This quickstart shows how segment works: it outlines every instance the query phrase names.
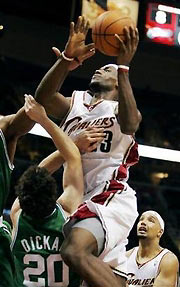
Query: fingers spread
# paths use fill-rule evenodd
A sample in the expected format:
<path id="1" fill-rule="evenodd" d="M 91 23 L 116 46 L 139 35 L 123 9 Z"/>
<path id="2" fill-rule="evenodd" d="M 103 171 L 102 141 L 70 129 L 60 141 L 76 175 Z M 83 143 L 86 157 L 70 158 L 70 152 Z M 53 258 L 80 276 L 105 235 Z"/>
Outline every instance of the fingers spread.
<path id="1" fill-rule="evenodd" d="M 82 21 L 82 16 L 80 16 L 79 15 L 78 20 L 74 28 L 74 30 L 77 34 L 79 32 L 81 27 Z"/>

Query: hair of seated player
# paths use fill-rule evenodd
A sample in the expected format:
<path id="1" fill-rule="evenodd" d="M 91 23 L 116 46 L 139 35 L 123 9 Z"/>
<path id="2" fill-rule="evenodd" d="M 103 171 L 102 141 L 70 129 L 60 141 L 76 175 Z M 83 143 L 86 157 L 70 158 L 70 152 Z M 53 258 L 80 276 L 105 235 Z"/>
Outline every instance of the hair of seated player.
<path id="1" fill-rule="evenodd" d="M 25 214 L 33 218 L 42 218 L 51 214 L 55 207 L 57 196 L 57 185 L 55 180 L 49 173 L 45 168 L 41 168 L 37 166 L 31 166 L 26 170 L 20 178 L 18 183 L 16 187 L 16 193 L 18 197 L 21 209 L 25 212 Z"/>

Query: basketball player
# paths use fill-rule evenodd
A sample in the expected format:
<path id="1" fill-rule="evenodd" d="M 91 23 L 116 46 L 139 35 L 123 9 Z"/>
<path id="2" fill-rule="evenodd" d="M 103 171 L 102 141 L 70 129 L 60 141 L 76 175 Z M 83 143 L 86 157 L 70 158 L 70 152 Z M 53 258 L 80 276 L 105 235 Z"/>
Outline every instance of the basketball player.
<path id="1" fill-rule="evenodd" d="M 138 30 L 131 27 L 124 29 L 126 39 L 125 43 L 116 35 L 119 45 L 119 54 L 117 58 L 117 65 L 107 65 L 95 71 L 87 91 L 74 91 L 71 103 L 58 92 L 72 65 L 81 58 L 94 53 L 94 44 L 85 45 L 85 40 L 89 25 L 83 17 L 79 17 L 76 25 L 71 22 L 70 35 L 64 51 L 54 65 L 44 77 L 36 92 L 36 99 L 45 106 L 49 114 L 60 119 L 66 118 L 63 124 L 64 131 L 73 138 L 86 128 L 92 126 L 104 128 L 105 138 L 92 153 L 82 153 L 82 158 L 85 189 L 85 202 L 74 214 L 66 225 L 64 231 L 67 237 L 61 249 L 62 256 L 67 265 L 72 266 L 90 286 L 103 287 L 125 286 L 125 279 L 127 278 L 125 248 L 127 237 L 138 215 L 135 192 L 131 189 L 127 183 L 129 167 L 138 161 L 137 145 L 133 138 L 141 120 L 141 115 L 137 108 L 128 76 L 129 65 L 138 45 Z"/>
<path id="2" fill-rule="evenodd" d="M 27 114 L 32 120 L 37 122 L 43 126 L 51 136 L 62 158 L 66 163 L 63 180 L 64 193 L 57 200 L 57 192 L 55 180 L 51 176 L 45 168 L 34 166 L 30 167 L 23 175 L 20 179 L 19 183 L 16 188 L 18 197 L 14 203 L 11 212 L 11 218 L 13 223 L 14 233 L 14 241 L 12 245 L 17 270 L 14 284 L 19 287 L 24 286 L 66 286 L 79 287 L 79 278 L 69 271 L 67 266 L 63 262 L 59 251 L 63 240 L 62 227 L 65 221 L 66 216 L 73 212 L 82 201 L 83 189 L 83 179 L 82 172 L 81 157 L 78 149 L 69 137 L 55 124 L 48 118 L 43 107 L 36 102 L 32 96 L 25 97 L 25 110 Z"/>
<path id="3" fill-rule="evenodd" d="M 13 161 L 17 142 L 19 137 L 25 134 L 32 128 L 34 124 L 25 113 L 23 107 L 15 114 L 10 115 L 6 116 L 0 118 L 0 216 L 2 216 L 3 210 L 5 206 L 6 202 L 9 192 L 10 185 L 11 173 L 13 169 Z M 7 236 L 6 230 L 2 224 L 2 220 L 1 218 L 0 231 L 0 284 L 1 287 L 13 286 L 13 276 L 14 266 L 9 244 L 10 244 L 9 236 Z"/>
<path id="4" fill-rule="evenodd" d="M 149 210 L 142 214 L 137 225 L 137 235 L 139 239 L 139 246 L 132 249 L 127 252 L 128 262 L 127 260 L 128 276 L 128 286 L 135 286 L 142 287 L 146 286 L 151 287 L 178 287 L 178 272 L 179 266 L 177 257 L 173 253 L 167 249 L 162 248 L 159 244 L 160 239 L 164 231 L 164 222 L 160 215 L 156 211 Z"/>

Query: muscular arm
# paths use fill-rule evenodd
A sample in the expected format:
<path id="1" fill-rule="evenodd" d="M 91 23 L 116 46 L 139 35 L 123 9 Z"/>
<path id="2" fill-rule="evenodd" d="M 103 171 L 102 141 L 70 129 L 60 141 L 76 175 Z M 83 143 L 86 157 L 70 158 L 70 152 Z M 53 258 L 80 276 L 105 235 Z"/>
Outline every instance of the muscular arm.
<path id="1" fill-rule="evenodd" d="M 40 123 L 47 131 L 51 136 L 57 148 L 57 149 L 61 151 L 61 155 L 65 162 L 65 167 L 63 177 L 63 188 L 64 192 L 57 201 L 61 204 L 66 212 L 71 213 L 75 210 L 82 201 L 84 187 L 83 184 L 83 174 L 82 170 L 81 157 L 78 149 L 71 139 L 55 124 L 47 118 L 47 119 Z"/>
<path id="2" fill-rule="evenodd" d="M 119 103 L 118 112 L 118 120 L 121 127 L 121 131 L 126 134 L 134 134 L 138 128 L 141 120 L 141 115 L 137 108 L 136 103 L 130 83 L 128 73 L 120 70 L 118 72 L 118 99 Z"/>
<path id="3" fill-rule="evenodd" d="M 13 162 L 18 138 L 23 135 L 29 132 L 34 125 L 36 123 L 30 119 L 26 114 L 24 110 L 24 108 L 21 108 L 16 114 L 4 117 L 1 121 L 2 121 L 1 126 L 1 128 L 5 137 L 8 151 L 8 153 L 11 163 Z"/>
<path id="4" fill-rule="evenodd" d="M 141 115 L 137 108 L 136 103 L 130 83 L 129 78 L 128 71 L 124 71 L 123 69 L 118 69 L 118 100 L 119 102 L 118 119 L 121 127 L 121 131 L 126 134 L 134 134 L 138 128 L 141 120 Z M 116 37 L 119 41 L 120 51 L 119 49 L 119 54 L 117 58 L 117 64 L 122 65 L 129 66 L 132 59 L 136 51 L 139 40 L 138 30 L 136 28 L 130 27 L 128 30 L 127 26 L 124 30 L 125 38 L 124 43 L 117 34 Z"/>
<path id="5" fill-rule="evenodd" d="M 67 58 L 74 59 L 74 61 L 70 61 L 66 60 L 60 55 L 60 51 L 58 51 L 59 58 L 53 66 L 44 77 L 37 89 L 35 95 L 36 100 L 45 107 L 48 114 L 52 116 L 61 120 L 66 115 L 68 111 L 70 106 L 69 102 L 58 92 L 62 85 L 69 71 L 75 69 L 81 62 L 90 57 L 95 53 L 94 45 L 95 44 L 91 43 L 87 45 L 85 43 L 86 36 L 89 28 L 89 22 L 85 20 L 84 16 L 80 16 L 76 24 L 73 22 L 70 23 L 70 31 L 68 41 L 65 47 L 64 55 L 65 54 Z"/>
<path id="6" fill-rule="evenodd" d="M 160 264 L 160 269 L 159 274 L 155 280 L 153 287 L 177 287 L 179 265 L 177 257 L 172 253 L 167 253 L 163 258 Z"/>
<path id="7" fill-rule="evenodd" d="M 83 180 L 83 176 L 81 160 L 81 156 L 79 150 L 72 140 L 58 126 L 47 117 L 46 113 L 44 108 L 35 101 L 33 97 L 29 96 L 25 97 L 25 108 L 26 112 L 31 119 L 41 124 L 43 128 L 47 131 L 52 138 L 56 147 L 60 152 L 63 159 L 66 163 L 65 171 L 63 177 L 63 184 L 64 192 L 62 196 L 58 200 L 62 205 L 66 212 L 72 213 L 78 206 L 82 201 L 83 194 L 84 190 Z M 53 156 L 56 157 L 56 154 Z"/>
<path id="8" fill-rule="evenodd" d="M 61 95 L 58 91 L 61 87 L 69 71 L 68 69 L 70 62 L 63 60 L 65 59 L 59 58 L 49 71 L 47 73 L 42 80 L 37 89 L 35 93 L 35 97 L 37 101 L 45 107 L 47 113 L 55 118 L 59 119 L 63 119 L 63 118 L 67 113 L 69 109 L 70 105 L 70 101 L 66 99 L 63 95 Z"/>

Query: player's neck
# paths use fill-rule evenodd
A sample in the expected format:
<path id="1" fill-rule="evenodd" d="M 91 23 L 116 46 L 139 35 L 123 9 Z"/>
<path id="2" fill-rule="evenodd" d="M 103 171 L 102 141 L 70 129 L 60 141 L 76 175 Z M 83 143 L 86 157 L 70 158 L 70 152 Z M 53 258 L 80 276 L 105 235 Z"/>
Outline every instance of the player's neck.
<path id="1" fill-rule="evenodd" d="M 104 99 L 105 100 L 114 100 L 114 91 L 111 92 L 107 91 L 100 91 L 102 92 L 93 93 L 93 98 L 92 96 L 91 104 L 94 104 L 98 102 L 99 101 Z"/>
<path id="2" fill-rule="evenodd" d="M 159 243 L 152 240 L 141 240 L 140 239 L 139 244 L 138 254 L 140 258 L 152 258 L 156 256 L 160 252 L 162 248 L 159 244 Z"/>

